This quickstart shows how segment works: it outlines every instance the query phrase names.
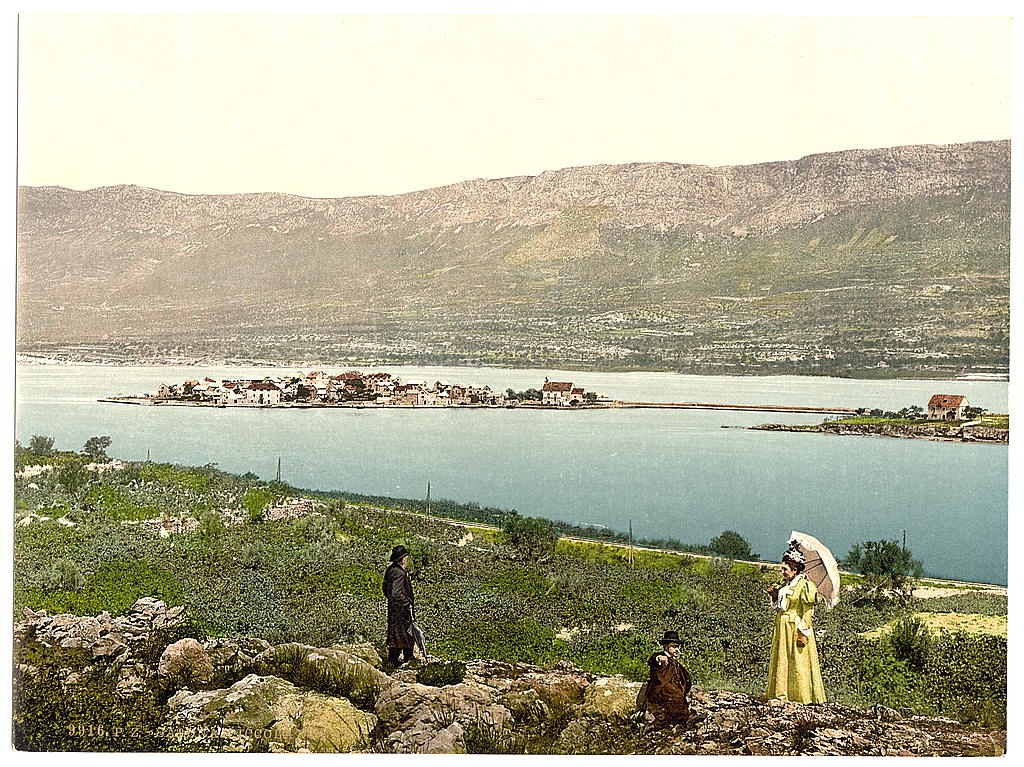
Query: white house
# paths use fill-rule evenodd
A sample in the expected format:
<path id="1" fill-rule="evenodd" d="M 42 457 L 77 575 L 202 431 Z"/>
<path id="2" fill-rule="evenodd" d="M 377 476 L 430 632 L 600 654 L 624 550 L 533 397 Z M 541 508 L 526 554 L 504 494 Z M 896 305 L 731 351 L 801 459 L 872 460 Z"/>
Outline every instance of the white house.
<path id="1" fill-rule="evenodd" d="M 252 383 L 246 390 L 246 402 L 250 404 L 265 405 L 276 405 L 281 403 L 281 389 L 273 383 L 264 381 Z"/>
<path id="2" fill-rule="evenodd" d="M 555 405 L 560 406 L 569 404 L 574 385 L 570 382 L 545 381 L 541 390 L 542 398 L 542 404 L 547 405 Z"/>
<path id="3" fill-rule="evenodd" d="M 961 395 L 954 395 L 936 394 L 931 397 L 928 403 L 928 420 L 962 420 L 965 416 L 964 411 L 970 406 L 965 396 Z"/>

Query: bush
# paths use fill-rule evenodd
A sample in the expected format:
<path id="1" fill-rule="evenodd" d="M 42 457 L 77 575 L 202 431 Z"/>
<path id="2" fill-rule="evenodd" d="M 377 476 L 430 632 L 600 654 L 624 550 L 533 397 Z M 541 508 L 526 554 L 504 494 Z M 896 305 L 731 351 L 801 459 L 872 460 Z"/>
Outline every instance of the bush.
<path id="1" fill-rule="evenodd" d="M 922 562 L 913 559 L 910 550 L 904 548 L 896 540 L 865 541 L 853 546 L 841 564 L 851 570 L 864 576 L 853 594 L 853 601 L 858 604 L 871 604 L 878 607 L 888 602 L 905 604 L 910 601 L 916 582 L 923 572 Z"/>
<path id="2" fill-rule="evenodd" d="M 88 439 L 85 444 L 82 452 L 94 462 L 98 463 L 108 460 L 105 450 L 111 445 L 112 441 L 109 436 L 95 436 Z"/>
<path id="3" fill-rule="evenodd" d="M 48 436 L 38 435 L 33 435 L 30 440 L 28 451 L 33 454 L 39 456 L 48 457 L 53 455 L 54 438 Z"/>
<path id="4" fill-rule="evenodd" d="M 435 687 L 440 687 L 461 683 L 465 678 L 466 668 L 464 664 L 458 661 L 440 661 L 442 662 L 430 663 L 417 671 L 416 679 L 419 683 Z"/>
<path id="5" fill-rule="evenodd" d="M 508 517 L 502 524 L 502 530 L 506 543 L 512 547 L 518 555 L 530 560 L 536 560 L 552 555 L 559 537 L 557 532 L 550 521 L 540 518 L 515 516 Z"/>
<path id="6" fill-rule="evenodd" d="M 989 727 L 1006 727 L 1007 639 L 1003 637 L 956 632 L 952 633 L 943 632 L 939 637 L 933 640 L 923 674 L 938 711 L 966 722 L 974 722 Z"/>
<path id="7" fill-rule="evenodd" d="M 896 658 L 906 662 L 908 667 L 916 672 L 924 668 L 931 643 L 931 635 L 925 622 L 914 616 L 907 616 L 899 620 L 894 626 L 888 638 Z"/>
<path id="8" fill-rule="evenodd" d="M 437 556 L 437 549 L 429 543 L 417 538 L 409 536 L 401 536 L 393 539 L 394 545 L 402 545 L 410 552 L 405 568 L 411 580 L 421 580 L 433 561 Z"/>
<path id="9" fill-rule="evenodd" d="M 717 537 L 711 540 L 709 547 L 711 553 L 716 555 L 733 559 L 752 560 L 760 558 L 751 552 L 749 543 L 736 532 L 727 530 Z"/>
<path id="10" fill-rule="evenodd" d="M 536 599 L 550 594 L 555 586 L 543 574 L 528 568 L 514 568 L 503 571 L 483 585 L 481 589 Z"/>

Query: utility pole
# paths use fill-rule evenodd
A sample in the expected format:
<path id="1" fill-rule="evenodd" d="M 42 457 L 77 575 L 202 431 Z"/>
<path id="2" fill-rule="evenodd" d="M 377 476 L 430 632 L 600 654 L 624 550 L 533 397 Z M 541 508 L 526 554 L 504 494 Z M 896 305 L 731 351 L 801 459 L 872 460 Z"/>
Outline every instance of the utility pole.
<path id="1" fill-rule="evenodd" d="M 632 520 L 629 520 L 629 539 L 628 560 L 628 564 L 632 567 L 634 564 L 634 555 L 633 544 L 634 546 L 633 529 Z"/>
<path id="2" fill-rule="evenodd" d="M 150 462 L 150 450 L 151 449 L 147 448 L 147 456 L 146 461 L 147 463 Z"/>
<path id="3" fill-rule="evenodd" d="M 431 485 L 428 480 L 427 487 L 427 493 L 426 497 L 427 509 L 427 513 L 429 516 L 431 509 L 430 503 L 431 499 Z"/>
<path id="4" fill-rule="evenodd" d="M 279 482 L 281 481 L 281 457 L 278 458 L 276 477 L 276 481 Z"/>

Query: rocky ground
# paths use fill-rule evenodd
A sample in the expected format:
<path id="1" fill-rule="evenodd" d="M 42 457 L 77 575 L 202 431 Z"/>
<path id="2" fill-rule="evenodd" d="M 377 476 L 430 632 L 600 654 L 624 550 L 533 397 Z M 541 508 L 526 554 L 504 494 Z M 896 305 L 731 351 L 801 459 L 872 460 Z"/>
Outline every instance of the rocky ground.
<path id="1" fill-rule="evenodd" d="M 910 425 L 890 424 L 848 424 L 827 422 L 815 425 L 764 424 L 749 428 L 757 430 L 810 432 L 846 436 L 879 436 L 940 441 L 977 442 L 1009 444 L 1009 429 L 969 424 L 958 424 L 927 423 Z"/>
<path id="2" fill-rule="evenodd" d="M 679 727 L 645 733 L 637 722 L 634 705 L 640 684 L 620 677 L 595 676 L 563 661 L 549 668 L 484 660 L 466 662 L 462 680 L 440 687 L 421 682 L 437 664 L 416 660 L 409 668 L 388 672 L 372 645 L 342 645 L 320 648 L 299 644 L 271 645 L 264 640 L 181 637 L 161 648 L 159 638 L 185 622 L 184 609 L 143 597 L 124 617 L 27 614 L 15 627 L 16 673 L 33 675 L 42 658 L 59 659 L 61 684 L 70 689 L 90 675 L 104 675 L 116 681 L 116 694 L 128 699 L 147 690 L 157 690 L 167 709 L 159 733 L 177 749 L 229 751 L 443 753 L 476 752 L 524 753 L 644 753 L 758 755 L 1003 755 L 1006 747 L 1006 732 L 971 729 L 950 719 L 917 716 L 879 706 L 863 710 L 833 703 L 812 707 L 780 701 L 762 702 L 742 693 L 694 688 L 693 707 L 708 718 L 690 730 Z"/>

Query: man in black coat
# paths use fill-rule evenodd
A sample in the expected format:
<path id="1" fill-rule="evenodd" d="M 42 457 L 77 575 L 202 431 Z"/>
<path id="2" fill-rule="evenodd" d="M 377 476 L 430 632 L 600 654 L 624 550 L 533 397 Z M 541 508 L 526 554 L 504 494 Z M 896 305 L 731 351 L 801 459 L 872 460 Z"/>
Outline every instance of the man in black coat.
<path id="1" fill-rule="evenodd" d="M 384 574 L 383 591 L 387 601 L 387 643 L 389 664 L 394 667 L 411 660 L 413 656 L 414 639 L 413 630 L 413 610 L 414 598 L 410 579 L 405 568 L 410 553 L 402 544 L 394 547 L 390 557 L 391 563 Z"/>

